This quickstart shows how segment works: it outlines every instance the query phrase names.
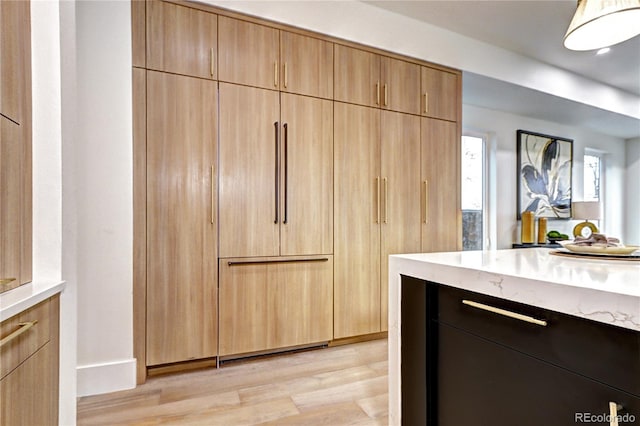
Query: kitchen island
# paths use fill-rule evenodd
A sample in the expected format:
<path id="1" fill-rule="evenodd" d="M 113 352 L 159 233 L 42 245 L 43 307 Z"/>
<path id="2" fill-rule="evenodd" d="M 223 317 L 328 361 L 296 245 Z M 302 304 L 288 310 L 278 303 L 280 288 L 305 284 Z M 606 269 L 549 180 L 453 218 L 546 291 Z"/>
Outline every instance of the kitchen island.
<path id="1" fill-rule="evenodd" d="M 593 420 L 593 416 L 617 414 L 619 421 L 635 414 L 635 420 L 640 420 L 640 262 L 559 257 L 543 247 L 529 249 L 397 255 L 389 257 L 389 385 L 390 424 L 464 424 L 473 418 L 472 424 L 544 424 L 572 424 Z"/>

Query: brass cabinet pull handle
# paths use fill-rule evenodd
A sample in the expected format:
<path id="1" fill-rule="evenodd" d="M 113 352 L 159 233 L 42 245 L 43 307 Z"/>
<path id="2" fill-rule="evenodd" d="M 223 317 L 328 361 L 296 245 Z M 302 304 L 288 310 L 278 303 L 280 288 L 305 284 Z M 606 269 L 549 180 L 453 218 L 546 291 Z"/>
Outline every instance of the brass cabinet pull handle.
<path id="1" fill-rule="evenodd" d="M 274 224 L 278 224 L 279 214 L 279 149 L 279 145 L 278 141 L 279 137 L 279 123 L 274 121 L 275 135 L 275 166 L 274 175 L 275 175 L 274 179 L 275 185 L 274 183 L 275 193 L 275 217 Z"/>
<path id="2" fill-rule="evenodd" d="M 388 192 L 387 177 L 383 178 L 384 194 L 384 221 L 385 225 L 387 223 L 388 215 Z"/>
<path id="3" fill-rule="evenodd" d="M 495 307 L 468 300 L 462 300 L 462 303 L 476 308 L 494 313 L 511 318 L 542 326 L 548 326 L 546 321 L 537 319 L 530 316 L 525 315 Z"/>
<path id="4" fill-rule="evenodd" d="M 424 112 L 425 114 L 428 113 L 428 92 L 425 92 L 424 95 Z"/>
<path id="5" fill-rule="evenodd" d="M 214 74 L 214 48 L 211 48 L 210 51 L 210 74 L 213 78 Z"/>
<path id="6" fill-rule="evenodd" d="M 376 83 L 376 105 L 380 105 L 380 83 L 378 80 Z"/>
<path id="7" fill-rule="evenodd" d="M 270 260 L 258 260 L 236 261 L 229 261 L 227 266 L 257 265 L 261 264 L 280 263 L 289 263 L 312 262 L 327 262 L 330 258 L 325 257 L 323 258 L 316 258 L 294 259 Z"/>
<path id="8" fill-rule="evenodd" d="M 0 286 L 3 285 L 4 285 L 16 280 L 16 278 L 6 278 L 4 279 L 0 279 Z"/>
<path id="9" fill-rule="evenodd" d="M 211 190 L 211 224 L 214 224 L 215 200 L 215 186 L 214 182 L 215 176 L 215 170 L 214 165 L 211 165 L 211 186 L 210 184 Z"/>
<path id="10" fill-rule="evenodd" d="M 287 88 L 288 82 L 287 64 L 287 62 L 285 62 L 284 65 L 284 88 Z"/>
<path id="11" fill-rule="evenodd" d="M 424 211 L 425 209 L 424 218 L 424 224 L 428 224 L 429 215 L 428 210 L 429 206 L 428 199 L 428 180 L 424 180 Z"/>
<path id="12" fill-rule="evenodd" d="M 384 106 L 388 106 L 388 88 L 387 84 L 384 84 Z"/>
<path id="13" fill-rule="evenodd" d="M 376 219 L 376 223 L 380 223 L 380 178 L 376 176 L 376 194 L 377 198 L 376 203 L 377 214 Z"/>
<path id="14" fill-rule="evenodd" d="M 27 331 L 39 322 L 35 320 L 30 322 L 18 323 L 19 327 L 18 329 L 1 340 L 0 341 L 0 347 L 4 346 L 19 336 Z"/>
<path id="15" fill-rule="evenodd" d="M 287 224 L 288 208 L 288 123 L 283 123 L 284 137 L 284 215 L 283 224 Z"/>
<path id="16" fill-rule="evenodd" d="M 274 86 L 277 87 L 278 85 L 278 61 L 275 61 L 274 64 Z"/>

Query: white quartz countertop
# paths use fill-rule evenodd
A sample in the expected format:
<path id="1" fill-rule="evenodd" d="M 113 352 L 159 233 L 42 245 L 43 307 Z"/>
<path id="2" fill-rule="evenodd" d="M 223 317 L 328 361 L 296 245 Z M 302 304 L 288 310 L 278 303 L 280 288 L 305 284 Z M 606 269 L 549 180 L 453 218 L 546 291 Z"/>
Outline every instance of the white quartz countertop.
<path id="1" fill-rule="evenodd" d="M 575 258 L 552 255 L 552 250 L 544 248 L 525 249 L 394 255 L 390 257 L 390 279 L 401 274 L 540 307 L 630 329 L 640 330 L 640 262 L 615 260 Z"/>
<path id="2" fill-rule="evenodd" d="M 1 322 L 41 302 L 54 295 L 60 293 L 64 288 L 66 284 L 62 281 L 35 281 L 0 294 L 0 322 Z"/>

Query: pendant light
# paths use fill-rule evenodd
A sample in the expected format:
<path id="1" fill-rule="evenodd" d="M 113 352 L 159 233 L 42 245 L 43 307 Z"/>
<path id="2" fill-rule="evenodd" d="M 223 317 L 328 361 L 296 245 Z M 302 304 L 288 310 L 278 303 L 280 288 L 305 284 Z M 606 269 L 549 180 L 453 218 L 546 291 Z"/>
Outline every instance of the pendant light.
<path id="1" fill-rule="evenodd" d="M 575 14 L 570 24 L 564 39 L 564 46 L 569 49 L 582 51 L 598 49 L 619 43 L 640 34 L 640 0 L 578 0 Z"/>

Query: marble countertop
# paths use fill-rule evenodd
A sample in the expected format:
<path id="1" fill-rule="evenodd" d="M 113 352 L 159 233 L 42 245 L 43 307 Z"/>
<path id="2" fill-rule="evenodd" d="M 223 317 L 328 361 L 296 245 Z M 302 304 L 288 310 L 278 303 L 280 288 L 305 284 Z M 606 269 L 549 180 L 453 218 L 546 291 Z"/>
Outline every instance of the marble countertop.
<path id="1" fill-rule="evenodd" d="M 65 281 L 35 281 L 0 294 L 0 322 L 5 320 L 35 305 L 60 292 L 65 288 Z"/>
<path id="2" fill-rule="evenodd" d="M 552 255 L 552 250 L 544 248 L 527 249 L 394 255 L 390 257 L 390 278 L 402 274 L 544 308 L 626 328 L 640 330 L 640 261 L 630 261 L 571 258 Z"/>

